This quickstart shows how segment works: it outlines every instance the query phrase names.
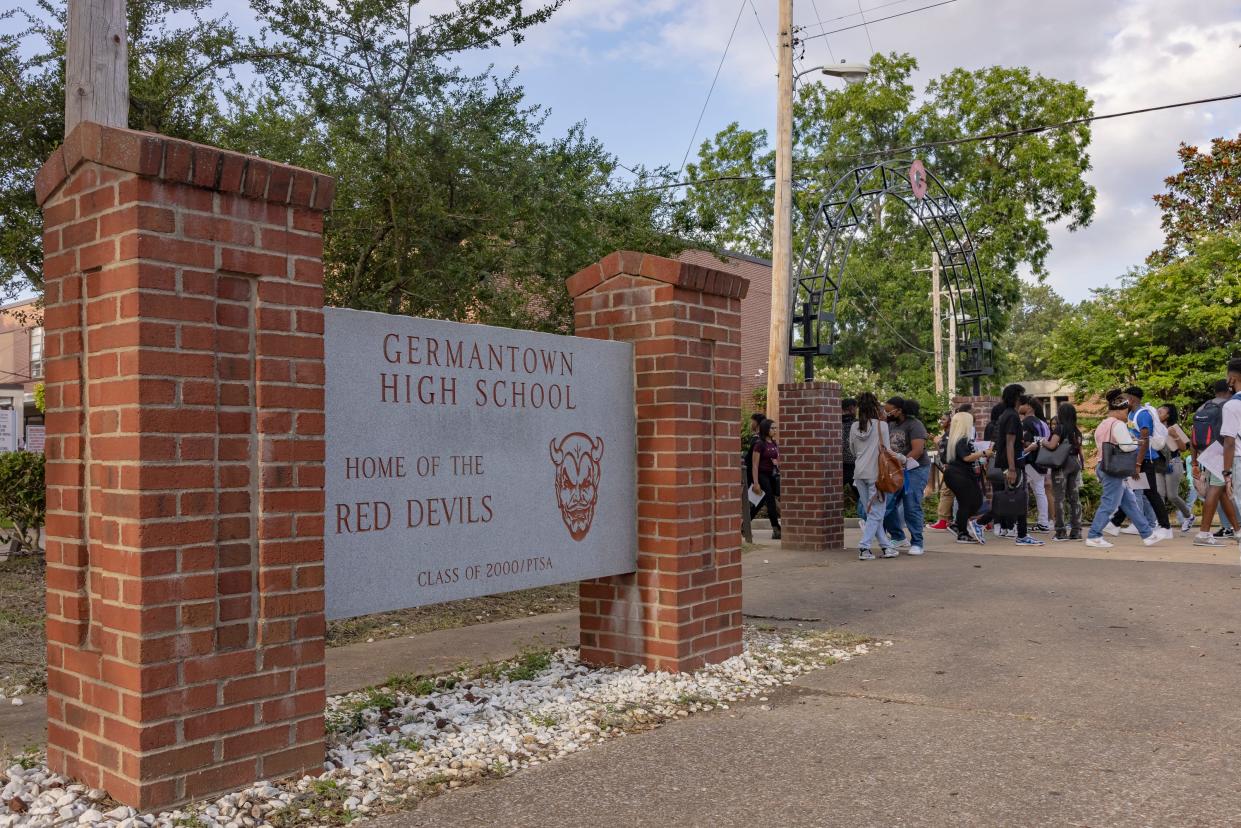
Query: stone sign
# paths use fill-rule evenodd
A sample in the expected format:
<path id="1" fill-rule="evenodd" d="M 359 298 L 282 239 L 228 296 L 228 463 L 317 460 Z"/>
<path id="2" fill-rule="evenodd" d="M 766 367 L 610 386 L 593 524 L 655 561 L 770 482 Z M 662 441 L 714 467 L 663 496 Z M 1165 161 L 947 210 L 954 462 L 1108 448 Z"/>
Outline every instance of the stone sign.
<path id="1" fill-rule="evenodd" d="M 636 564 L 636 453 L 632 348 L 630 344 L 328 307 L 325 311 L 326 502 L 325 549 L 326 607 L 328 618 L 339 618 L 634 571 Z"/>

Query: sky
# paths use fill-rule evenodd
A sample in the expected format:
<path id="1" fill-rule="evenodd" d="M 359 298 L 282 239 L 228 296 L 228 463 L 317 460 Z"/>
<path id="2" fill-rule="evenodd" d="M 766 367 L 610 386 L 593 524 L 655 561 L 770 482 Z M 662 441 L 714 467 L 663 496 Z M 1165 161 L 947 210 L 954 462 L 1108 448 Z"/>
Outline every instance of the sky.
<path id="1" fill-rule="evenodd" d="M 775 127 L 775 63 L 771 50 L 777 28 L 777 0 L 713 0 L 570 0 L 567 6 L 518 46 L 507 45 L 471 59 L 491 60 L 498 69 L 518 68 L 529 98 L 552 109 L 549 129 L 561 131 L 579 120 L 626 164 L 679 166 L 740 7 L 740 23 L 694 145 L 735 120 L 747 128 Z M 800 65 L 805 68 L 842 60 L 864 62 L 872 52 L 910 52 L 921 64 L 914 88 L 952 68 L 1025 65 L 1042 74 L 1084 85 L 1095 102 L 1096 114 L 1241 92 L 1241 4 L 1233 0 L 959 0 L 951 4 L 808 42 Z M 1176 151 L 1180 141 L 1206 147 L 1213 136 L 1241 134 L 1241 100 L 1095 123 L 1088 179 L 1098 190 L 1093 224 L 1077 233 L 1054 227 L 1048 279 L 1056 290 L 1073 301 L 1088 297 L 1090 288 L 1111 284 L 1161 243 L 1158 212 L 1151 198 L 1179 167 Z M 810 33 L 860 23 L 858 0 L 795 0 L 795 21 Z M 860 0 L 869 20 L 925 6 L 939 0 Z"/>

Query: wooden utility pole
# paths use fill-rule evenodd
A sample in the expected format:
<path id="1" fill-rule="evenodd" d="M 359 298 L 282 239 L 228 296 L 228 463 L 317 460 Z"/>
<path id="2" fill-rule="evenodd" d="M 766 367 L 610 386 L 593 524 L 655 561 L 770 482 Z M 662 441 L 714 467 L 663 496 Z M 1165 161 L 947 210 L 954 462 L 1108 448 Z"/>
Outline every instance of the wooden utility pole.
<path id="1" fill-rule="evenodd" d="M 932 304 L 933 350 L 935 381 L 936 398 L 943 399 L 945 390 L 943 364 L 942 320 L 941 301 L 941 270 L 938 252 L 933 252 L 931 269 L 932 279 Z"/>
<path id="2" fill-rule="evenodd" d="M 950 293 L 949 341 L 948 380 L 948 397 L 949 403 L 957 393 L 958 388 L 957 379 L 957 307 L 953 298 Z"/>
<path id="3" fill-rule="evenodd" d="M 792 119 L 794 72 L 793 63 L 793 0 L 779 0 L 777 131 L 773 232 L 771 309 L 767 383 L 767 416 L 775 420 L 779 412 L 779 385 L 788 380 L 789 356 L 792 253 Z"/>
<path id="4" fill-rule="evenodd" d="M 67 18 L 65 107 L 65 132 L 67 136 L 80 122 L 89 121 L 108 126 L 128 127 L 129 94 L 127 68 L 127 24 L 124 0 L 69 0 Z"/>

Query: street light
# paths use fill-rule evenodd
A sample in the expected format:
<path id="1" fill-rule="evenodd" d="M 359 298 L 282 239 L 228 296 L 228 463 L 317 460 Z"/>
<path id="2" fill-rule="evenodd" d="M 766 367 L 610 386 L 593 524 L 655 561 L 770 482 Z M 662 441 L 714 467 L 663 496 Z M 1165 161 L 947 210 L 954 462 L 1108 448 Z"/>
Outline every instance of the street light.
<path id="1" fill-rule="evenodd" d="M 827 65 L 794 74 L 793 49 L 792 0 L 782 0 L 780 7 L 780 54 L 779 58 L 776 159 L 772 249 L 772 284 L 767 387 L 767 410 L 769 418 L 776 419 L 779 412 L 779 385 L 787 381 L 789 374 L 789 353 L 792 259 L 792 113 L 795 81 L 802 76 L 815 72 L 844 79 L 848 85 L 859 82 L 869 75 L 869 65 L 844 63 Z"/>

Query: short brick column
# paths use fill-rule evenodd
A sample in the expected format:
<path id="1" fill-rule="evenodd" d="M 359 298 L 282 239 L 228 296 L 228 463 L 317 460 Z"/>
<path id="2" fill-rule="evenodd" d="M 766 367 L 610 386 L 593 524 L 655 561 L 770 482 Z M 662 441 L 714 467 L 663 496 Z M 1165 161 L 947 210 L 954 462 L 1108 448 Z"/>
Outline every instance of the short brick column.
<path id="1" fill-rule="evenodd" d="M 959 407 L 965 404 L 969 404 L 973 415 L 978 439 L 982 439 L 983 432 L 990 419 L 990 415 L 993 407 L 1001 402 L 1001 398 L 997 396 L 984 395 L 980 396 L 962 396 L 953 396 L 951 412 L 955 413 Z"/>
<path id="2" fill-rule="evenodd" d="M 580 587 L 581 654 L 585 662 L 645 666 L 652 670 L 685 671 L 723 660 L 741 652 L 742 588 L 739 510 L 740 301 L 749 286 L 743 277 L 661 257 L 620 251 L 570 277 L 567 288 L 574 299 L 576 333 L 580 336 L 633 342 L 637 412 L 638 570 L 632 574 L 583 582 Z"/>
<path id="3" fill-rule="evenodd" d="M 324 754 L 323 461 L 322 223 L 335 183 L 326 176 L 164 137 L 83 123 L 38 173 L 37 195 L 45 216 L 47 463 L 48 762 L 52 769 L 104 790 L 126 805 L 155 808 L 236 788 L 253 780 L 321 769 Z"/>
<path id="4" fill-rule="evenodd" d="M 820 551 L 843 549 L 843 502 L 844 493 L 842 416 L 840 386 L 834 382 L 803 382 L 780 385 L 781 421 L 777 423 L 776 435 L 780 446 L 782 547 L 786 549 Z"/>

